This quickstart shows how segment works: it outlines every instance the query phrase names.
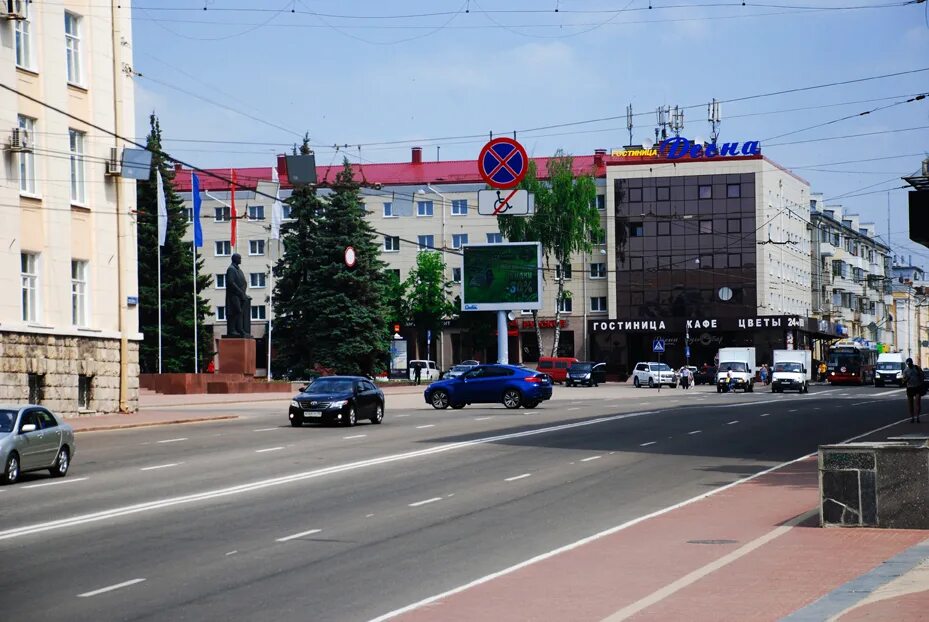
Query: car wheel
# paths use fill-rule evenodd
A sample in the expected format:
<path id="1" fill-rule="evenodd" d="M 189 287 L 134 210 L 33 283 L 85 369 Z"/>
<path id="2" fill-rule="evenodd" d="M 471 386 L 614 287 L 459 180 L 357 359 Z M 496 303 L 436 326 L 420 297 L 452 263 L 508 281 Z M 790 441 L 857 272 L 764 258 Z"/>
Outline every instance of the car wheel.
<path id="1" fill-rule="evenodd" d="M 514 409 L 520 406 L 522 399 L 519 391 L 512 389 L 508 389 L 503 393 L 502 401 L 505 407 L 509 409 Z"/>
<path id="2" fill-rule="evenodd" d="M 466 404 L 462 403 L 457 403 L 459 404 L 453 404 L 450 406 L 454 409 L 459 410 L 464 408 Z"/>
<path id="3" fill-rule="evenodd" d="M 357 422 L 356 413 L 354 406 L 350 406 L 346 417 L 344 421 L 344 427 L 351 427 L 355 426 Z"/>
<path id="4" fill-rule="evenodd" d="M 640 382 L 638 376 L 634 377 L 634 381 L 633 383 L 635 388 L 640 388 Z"/>
<path id="5" fill-rule="evenodd" d="M 744 391 L 747 392 L 754 392 L 753 384 L 750 383 L 746 388 Z"/>
<path id="6" fill-rule="evenodd" d="M 650 377 L 649 376 L 647 384 L 649 388 L 654 388 L 655 386 L 654 380 Z"/>
<path id="7" fill-rule="evenodd" d="M 432 406 L 436 409 L 444 409 L 448 408 L 449 404 L 449 397 L 448 393 L 444 390 L 439 389 L 434 392 L 431 397 L 431 402 Z"/>
<path id="8" fill-rule="evenodd" d="M 1 483 L 4 484 L 14 484 L 19 479 L 20 473 L 20 466 L 19 457 L 16 452 L 12 452 L 9 456 L 6 463 Z"/>
<path id="9" fill-rule="evenodd" d="M 719 386 L 717 386 L 717 393 L 722 393 L 722 388 Z"/>
<path id="10" fill-rule="evenodd" d="M 52 476 L 57 477 L 63 477 L 67 474 L 70 464 L 70 453 L 67 446 L 63 446 L 60 450 L 57 456 L 54 464 L 49 470 Z"/>
<path id="11" fill-rule="evenodd" d="M 291 420 L 290 418 L 290 423 L 292 427 L 302 427 L 303 423 L 303 417 L 298 415 L 295 415 Z"/>
<path id="12" fill-rule="evenodd" d="M 379 403 L 376 407 L 375 414 L 370 420 L 372 424 L 378 424 L 382 423 L 384 416 L 384 410 L 383 405 Z"/>

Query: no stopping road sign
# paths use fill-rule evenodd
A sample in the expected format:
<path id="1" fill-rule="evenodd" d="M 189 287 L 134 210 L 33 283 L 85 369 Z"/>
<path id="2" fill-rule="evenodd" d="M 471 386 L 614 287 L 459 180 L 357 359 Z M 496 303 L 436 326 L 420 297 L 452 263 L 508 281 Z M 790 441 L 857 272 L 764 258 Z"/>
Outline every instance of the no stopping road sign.
<path id="1" fill-rule="evenodd" d="M 490 141 L 482 148 L 478 160 L 478 166 L 482 179 L 493 188 L 502 189 L 515 188 L 525 176 L 528 166 L 528 158 L 525 150 L 522 145 L 512 138 L 500 137 Z"/>

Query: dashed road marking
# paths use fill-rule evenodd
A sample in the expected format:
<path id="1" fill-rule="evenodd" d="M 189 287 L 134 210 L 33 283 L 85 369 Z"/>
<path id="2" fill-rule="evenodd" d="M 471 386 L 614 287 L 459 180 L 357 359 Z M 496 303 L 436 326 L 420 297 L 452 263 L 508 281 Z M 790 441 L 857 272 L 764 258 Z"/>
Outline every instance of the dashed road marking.
<path id="1" fill-rule="evenodd" d="M 693 435 L 697 434 L 702 433 L 702 430 L 695 430 L 687 433 L 689 434 L 687 435 Z"/>
<path id="2" fill-rule="evenodd" d="M 359 434 L 357 435 L 346 436 L 342 438 L 345 440 L 349 440 L 354 439 L 363 438 L 367 436 L 366 434 Z"/>
<path id="3" fill-rule="evenodd" d="M 81 478 L 74 478 L 49 482 L 40 483 L 27 485 L 20 487 L 23 489 L 37 488 L 42 487 L 58 485 L 78 482 L 87 480 L 87 477 L 83 477 Z"/>
<path id="4" fill-rule="evenodd" d="M 526 478 L 531 476 L 531 474 L 529 473 L 525 473 L 520 475 L 507 478 L 503 481 L 510 482 Z"/>
<path id="5" fill-rule="evenodd" d="M 417 507 L 438 501 L 442 501 L 442 497 L 436 497 L 428 499 L 409 504 L 409 507 Z"/>
<path id="6" fill-rule="evenodd" d="M 739 422 L 738 420 L 734 420 L 729 422 L 728 421 L 727 425 L 731 425 L 738 424 Z"/>
<path id="7" fill-rule="evenodd" d="M 799 410 L 797 409 L 789 409 L 788 412 L 796 412 Z"/>
<path id="8" fill-rule="evenodd" d="M 578 407 L 574 407 L 572 408 L 568 408 L 567 411 L 575 411 L 581 409 Z"/>
<path id="9" fill-rule="evenodd" d="M 422 429 L 434 427 L 434 424 L 428 424 L 424 425 L 416 426 L 416 429 Z"/>
<path id="10" fill-rule="evenodd" d="M 479 417 L 475 418 L 475 421 L 480 421 L 490 419 L 493 417 L 491 416 L 486 416 L 482 417 Z"/>
<path id="11" fill-rule="evenodd" d="M 92 597 L 101 594 L 116 590 L 143 582 L 147 579 L 143 578 L 137 578 L 131 580 L 109 586 L 77 595 L 77 597 L 82 598 Z"/>
<path id="12" fill-rule="evenodd" d="M 597 456 L 592 456 L 582 459 L 581 458 L 581 462 L 587 462 L 599 459 L 603 456 L 599 455 L 595 455 Z"/>
<path id="13" fill-rule="evenodd" d="M 177 466 L 182 463 L 168 463 L 170 464 L 165 464 L 153 466 L 148 467 L 140 468 L 140 471 L 146 471 L 157 470 Z"/>
<path id="14" fill-rule="evenodd" d="M 279 429 L 279 427 L 265 427 L 267 428 L 262 428 L 253 430 L 253 432 L 258 432 L 271 431 Z"/>
<path id="15" fill-rule="evenodd" d="M 770 416 L 771 413 L 763 413 L 759 416 L 764 417 Z"/>
<path id="16" fill-rule="evenodd" d="M 284 542 L 296 539 L 310 535 L 318 533 L 322 530 L 320 529 L 313 529 L 283 537 L 275 539 L 278 542 Z"/>
<path id="17" fill-rule="evenodd" d="M 393 416 L 396 418 L 405 417 L 407 417 L 409 416 L 409 414 L 398 414 Z"/>
<path id="18" fill-rule="evenodd" d="M 537 414 L 539 412 L 537 411 L 529 411 L 524 413 L 524 414 L 529 415 Z"/>
<path id="19" fill-rule="evenodd" d="M 188 438 L 186 437 L 182 437 L 180 438 L 168 439 L 157 441 L 157 443 L 162 444 L 178 442 L 180 442 L 188 440 Z"/>
<path id="20" fill-rule="evenodd" d="M 235 554 L 239 552 L 237 550 L 233 550 L 233 551 L 228 552 L 224 555 L 226 556 L 230 556 Z"/>
<path id="21" fill-rule="evenodd" d="M 262 453 L 275 451 L 284 449 L 284 447 L 282 446 L 276 446 L 278 447 L 264 448 L 266 449 L 255 450 L 255 453 Z"/>
<path id="22" fill-rule="evenodd" d="M 648 442 L 640 444 L 640 447 L 650 446 L 651 445 L 656 444 L 656 441 L 652 441 Z"/>

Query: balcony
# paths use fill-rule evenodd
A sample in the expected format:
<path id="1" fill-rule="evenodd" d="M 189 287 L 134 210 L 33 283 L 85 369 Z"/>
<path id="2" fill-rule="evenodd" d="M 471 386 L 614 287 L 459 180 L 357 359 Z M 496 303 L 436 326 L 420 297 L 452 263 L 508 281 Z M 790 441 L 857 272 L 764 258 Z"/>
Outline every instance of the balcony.
<path id="1" fill-rule="evenodd" d="M 835 255 L 835 247 L 831 244 L 827 242 L 820 242 L 819 249 L 820 255 L 823 257 L 830 257 Z"/>

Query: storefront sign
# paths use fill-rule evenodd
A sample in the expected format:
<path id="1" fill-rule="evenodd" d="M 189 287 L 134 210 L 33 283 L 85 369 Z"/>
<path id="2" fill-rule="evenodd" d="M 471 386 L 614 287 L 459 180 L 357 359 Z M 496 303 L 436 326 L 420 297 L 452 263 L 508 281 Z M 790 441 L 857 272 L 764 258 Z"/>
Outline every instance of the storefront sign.
<path id="1" fill-rule="evenodd" d="M 555 319 L 543 319 L 538 321 L 539 328 L 555 328 L 556 324 Z M 535 322 L 532 320 L 522 320 L 520 327 L 523 329 L 535 329 Z M 568 327 L 568 321 L 562 318 L 558 323 L 558 324 L 561 329 Z M 517 326 L 516 322 L 510 322 L 510 326 Z"/>
<path id="2" fill-rule="evenodd" d="M 658 157 L 659 154 L 657 149 L 653 148 L 650 149 L 641 148 L 637 149 L 628 149 L 614 150 L 610 153 L 612 157 Z"/>
<path id="3" fill-rule="evenodd" d="M 662 319 L 591 321 L 592 332 L 646 332 L 700 330 L 736 331 L 776 328 L 797 328 L 803 330 L 808 330 L 808 319 L 798 316 L 755 316 L 740 318 L 716 318 L 696 319 L 674 318 Z"/>
<path id="4" fill-rule="evenodd" d="M 669 159 L 673 160 L 682 158 L 686 156 L 692 159 L 711 159 L 719 157 L 746 156 L 759 155 L 761 151 L 759 141 L 748 141 L 741 144 L 737 142 L 724 143 L 720 146 L 715 143 L 704 144 L 694 143 L 688 139 L 680 137 L 676 137 L 660 142 L 659 152 Z"/>

